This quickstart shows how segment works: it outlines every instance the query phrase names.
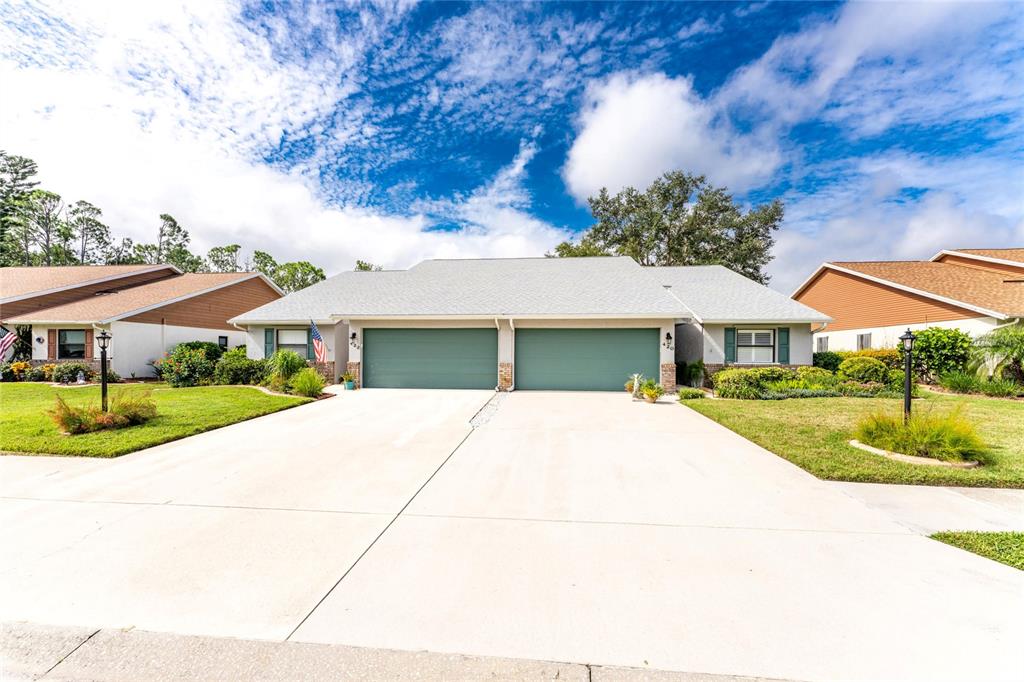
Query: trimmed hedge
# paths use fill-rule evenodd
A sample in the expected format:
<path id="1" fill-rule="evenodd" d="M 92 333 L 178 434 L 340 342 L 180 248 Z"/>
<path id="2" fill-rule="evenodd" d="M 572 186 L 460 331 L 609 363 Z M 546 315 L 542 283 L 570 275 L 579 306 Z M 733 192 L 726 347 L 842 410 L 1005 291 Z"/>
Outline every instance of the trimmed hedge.
<path id="1" fill-rule="evenodd" d="M 872 382 L 885 383 L 888 379 L 888 370 L 885 364 L 877 359 L 865 356 L 856 356 L 845 359 L 840 365 L 837 374 L 842 379 L 862 382 Z"/>

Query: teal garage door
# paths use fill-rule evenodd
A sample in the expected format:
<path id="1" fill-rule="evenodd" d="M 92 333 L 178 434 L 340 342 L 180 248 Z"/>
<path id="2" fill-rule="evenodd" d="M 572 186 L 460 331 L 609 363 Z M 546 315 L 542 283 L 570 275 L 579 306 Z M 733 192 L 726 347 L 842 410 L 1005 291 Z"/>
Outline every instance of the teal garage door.
<path id="1" fill-rule="evenodd" d="M 659 329 L 525 329 L 516 330 L 515 345 L 515 389 L 568 390 L 621 390 L 629 376 L 638 372 L 657 379 L 660 374 Z"/>
<path id="2" fill-rule="evenodd" d="M 497 329 L 400 329 L 368 328 L 363 331 L 362 365 L 364 386 L 369 387 L 392 388 L 431 388 L 494 389 L 497 384 Z"/>

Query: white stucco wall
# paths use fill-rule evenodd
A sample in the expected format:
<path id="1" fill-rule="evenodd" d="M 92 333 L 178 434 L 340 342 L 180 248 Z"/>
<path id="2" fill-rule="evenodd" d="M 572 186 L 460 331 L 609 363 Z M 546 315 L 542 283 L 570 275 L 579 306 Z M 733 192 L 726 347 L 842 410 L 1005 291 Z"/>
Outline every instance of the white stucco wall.
<path id="1" fill-rule="evenodd" d="M 810 365 L 812 361 L 812 342 L 809 324 L 780 325 L 776 324 L 752 324 L 736 323 L 734 324 L 708 324 L 702 326 L 703 346 L 703 359 L 706 364 L 721 364 L 725 363 L 724 354 L 725 327 L 734 327 L 738 329 L 775 329 L 788 326 L 790 333 L 790 365 Z M 776 333 L 775 338 L 776 347 L 778 342 Z"/>
<path id="2" fill-rule="evenodd" d="M 327 360 L 335 362 L 335 382 L 344 370 L 349 357 L 348 326 L 342 323 L 334 324 L 317 324 L 318 328 L 327 348 Z M 266 326 L 249 326 L 244 333 L 247 357 L 254 359 L 264 359 L 265 339 Z M 283 324 L 272 327 L 276 329 L 307 329 L 309 325 L 287 325 Z"/>
<path id="3" fill-rule="evenodd" d="M 217 343 L 220 336 L 227 336 L 229 348 L 246 342 L 245 334 L 238 330 L 227 330 L 117 321 L 110 324 L 109 329 L 112 338 L 108 347 L 108 355 L 112 369 L 123 377 L 151 378 L 154 373 L 149 363 L 160 357 L 179 343 L 189 341 L 206 341 Z M 48 332 L 51 327 L 34 325 L 32 329 L 32 356 L 34 360 L 46 360 L 48 356 Z M 79 325 L 63 324 L 51 328 L 62 329 L 92 329 L 92 325 Z M 96 337 L 100 332 L 94 329 L 94 359 L 99 360 L 100 351 Z"/>
<path id="4" fill-rule="evenodd" d="M 857 350 L 857 335 L 867 333 L 872 334 L 871 344 L 872 348 L 891 348 L 897 346 L 899 337 L 909 328 L 914 332 L 931 327 L 956 328 L 961 330 L 975 338 L 989 332 L 1001 322 L 991 317 L 981 317 L 969 319 L 908 324 L 835 331 L 825 330 L 814 335 L 814 346 L 816 350 L 817 338 L 822 337 L 828 338 L 828 351 Z"/>

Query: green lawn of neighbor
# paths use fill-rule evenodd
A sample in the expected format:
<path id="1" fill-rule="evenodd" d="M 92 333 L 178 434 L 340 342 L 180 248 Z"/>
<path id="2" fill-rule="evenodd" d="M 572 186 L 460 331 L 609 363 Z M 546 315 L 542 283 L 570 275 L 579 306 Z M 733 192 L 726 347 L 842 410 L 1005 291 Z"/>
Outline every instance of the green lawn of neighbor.
<path id="1" fill-rule="evenodd" d="M 170 388 L 163 384 L 132 384 L 111 386 L 109 392 L 151 390 L 159 412 L 156 418 L 142 425 L 70 436 L 63 435 L 47 413 L 53 406 L 58 393 L 71 405 L 100 404 L 100 388 L 96 386 L 59 388 L 44 383 L 0 383 L 0 452 L 34 453 L 99 457 L 112 457 L 199 433 L 308 402 L 305 398 L 269 395 L 253 387 L 239 386 L 224 386 L 185 388 Z"/>
<path id="2" fill-rule="evenodd" d="M 991 448 L 992 463 L 968 470 L 909 464 L 891 460 L 853 448 L 849 444 L 858 417 L 877 410 L 886 410 L 898 415 L 903 408 L 900 399 L 833 398 L 793 399 L 777 401 L 742 400 L 707 400 L 687 401 L 687 406 L 823 479 L 851 481 L 935 485 L 1024 488 L 1024 401 L 1001 400 L 977 396 L 948 395 L 923 391 L 923 399 L 913 401 L 913 410 L 951 410 L 958 407 L 974 422 L 981 437 Z"/>
<path id="3" fill-rule="evenodd" d="M 984 532 L 962 531 L 948 531 L 934 534 L 930 537 L 940 541 L 1011 566 L 1024 571 L 1024 532 Z"/>

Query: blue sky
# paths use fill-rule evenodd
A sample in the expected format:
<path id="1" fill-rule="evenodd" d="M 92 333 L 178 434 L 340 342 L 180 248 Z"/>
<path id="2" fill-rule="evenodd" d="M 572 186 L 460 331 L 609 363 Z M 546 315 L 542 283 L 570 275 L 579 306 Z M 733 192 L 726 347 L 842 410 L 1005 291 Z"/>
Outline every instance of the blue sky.
<path id="1" fill-rule="evenodd" d="M 1024 245 L 1024 43 L 1024 12 L 1020 4 L 780 3 L 376 3 L 52 3 L 16 0 L 0 7 L 0 75 L 5 103 L 0 109 L 0 147 L 38 159 L 45 184 L 70 200 L 85 198 L 101 206 L 115 232 L 148 239 L 161 212 L 171 212 L 192 232 L 196 249 L 232 242 L 318 263 L 331 273 L 350 268 L 357 257 L 400 268 L 427 257 L 538 255 L 590 225 L 585 199 L 602 187 L 642 186 L 673 168 L 704 173 L 748 204 L 782 198 L 788 210 L 771 269 L 774 286 L 788 292 L 823 259 L 920 258 L 943 248 Z"/>

